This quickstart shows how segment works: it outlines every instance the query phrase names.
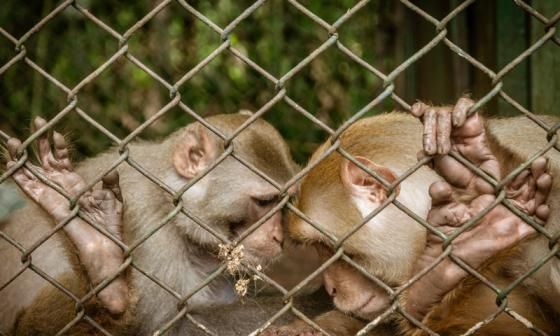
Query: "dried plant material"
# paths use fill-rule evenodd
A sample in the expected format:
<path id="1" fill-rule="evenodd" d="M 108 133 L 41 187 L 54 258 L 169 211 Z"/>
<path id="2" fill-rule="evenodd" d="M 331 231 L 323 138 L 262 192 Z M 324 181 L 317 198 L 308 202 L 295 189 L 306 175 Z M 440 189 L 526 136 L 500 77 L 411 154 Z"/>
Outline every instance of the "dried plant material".
<path id="1" fill-rule="evenodd" d="M 239 245 L 234 247 L 230 244 L 219 244 L 218 258 L 226 263 L 226 269 L 230 275 L 234 276 L 234 278 L 239 277 L 236 281 L 234 286 L 236 294 L 241 298 L 245 297 L 248 292 L 248 287 L 251 280 L 256 281 L 263 279 L 256 274 L 252 277 L 250 277 L 246 274 L 242 274 L 242 265 L 241 263 L 244 258 L 244 245 Z M 262 269 L 262 265 L 257 265 L 256 270 L 260 272 Z"/>
<path id="2" fill-rule="evenodd" d="M 248 289 L 248 284 L 249 286 L 250 279 L 238 279 L 235 285 L 235 289 L 238 296 L 243 297 L 245 297 L 247 293 Z"/>
<path id="3" fill-rule="evenodd" d="M 233 247 L 229 244 L 219 244 L 219 252 L 218 257 L 226 262 L 227 269 L 230 274 L 233 275 L 239 272 L 241 268 L 241 262 L 244 257 L 244 246 L 240 245 Z"/>

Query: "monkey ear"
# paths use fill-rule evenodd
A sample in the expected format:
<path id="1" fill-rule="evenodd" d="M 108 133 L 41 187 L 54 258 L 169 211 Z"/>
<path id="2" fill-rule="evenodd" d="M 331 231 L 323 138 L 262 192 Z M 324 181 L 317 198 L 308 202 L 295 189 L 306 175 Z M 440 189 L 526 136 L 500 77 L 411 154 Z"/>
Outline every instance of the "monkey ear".
<path id="1" fill-rule="evenodd" d="M 188 179 L 191 179 L 207 167 L 218 155 L 218 145 L 209 136 L 206 129 L 203 126 L 197 125 L 196 126 L 188 128 L 185 133 L 180 139 L 177 144 L 173 156 L 173 163 L 176 170 L 179 174 Z"/>
<path id="2" fill-rule="evenodd" d="M 341 175 L 342 182 L 352 195 L 365 198 L 371 202 L 378 203 L 383 202 L 387 197 L 387 191 L 381 183 L 361 168 L 349 160 L 344 160 L 342 164 Z M 378 165 L 366 158 L 358 155 L 355 159 L 374 172 L 378 174 L 390 183 L 394 182 L 397 178 L 396 174 L 393 171 L 386 167 Z M 399 193 L 399 187 L 397 187 L 396 192 Z"/>

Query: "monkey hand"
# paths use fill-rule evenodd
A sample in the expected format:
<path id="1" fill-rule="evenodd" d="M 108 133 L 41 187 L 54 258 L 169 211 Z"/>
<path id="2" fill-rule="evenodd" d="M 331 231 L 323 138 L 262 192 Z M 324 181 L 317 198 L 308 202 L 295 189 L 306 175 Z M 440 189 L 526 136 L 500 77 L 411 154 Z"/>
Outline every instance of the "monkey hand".
<path id="1" fill-rule="evenodd" d="M 498 204 L 473 226 L 452 240 L 452 254 L 460 258 L 472 268 L 477 269 L 483 266 L 499 253 L 507 250 L 535 232 L 534 228 L 522 220 L 503 205 Z M 412 285 L 408 293 L 407 310 L 420 321 L 433 306 L 440 302 L 446 294 L 454 289 L 469 274 L 447 257 L 427 274 Z M 428 221 L 441 232 L 448 236 L 495 201 L 495 196 L 487 194 L 478 196 L 468 204 L 459 203 L 453 198 L 452 187 L 446 182 L 437 182 L 432 184 L 429 191 L 432 198 L 432 208 L 428 215 Z M 541 157 L 535 160 L 530 168 L 520 173 L 506 188 L 506 194 L 517 207 L 543 221 L 547 221 L 550 211 L 546 202 L 552 186 L 552 178 L 547 169 L 547 160 Z M 429 232 L 427 239 L 427 244 L 423 253 L 415 265 L 415 271 L 420 272 L 434 262 L 442 252 L 443 241 L 436 234 Z"/>
<path id="2" fill-rule="evenodd" d="M 34 166 L 34 168 L 51 181 L 59 186 L 71 196 L 75 195 L 83 189 L 86 185 L 83 179 L 77 173 L 73 172 L 66 143 L 63 136 L 57 132 L 53 132 L 54 152 L 51 149 L 51 144 L 46 133 L 39 137 L 38 142 L 38 159 L 40 166 Z M 32 200 L 38 204 L 52 217 L 57 221 L 61 221 L 70 215 L 69 202 L 65 197 L 38 179 L 29 169 L 22 167 L 15 172 L 12 176 L 16 183 Z M 10 138 L 7 144 L 9 157 L 7 165 L 8 169 L 17 163 L 16 152 L 21 143 L 17 138 Z M 33 123 L 36 129 L 43 127 L 46 123 L 44 119 L 37 117 Z"/>
<path id="3" fill-rule="evenodd" d="M 489 147 L 483 118 L 477 112 L 468 117 L 468 111 L 475 103 L 470 99 L 462 96 L 454 106 L 433 107 L 420 102 L 413 104 L 411 111 L 416 117 L 422 117 L 424 125 L 423 144 L 423 155 L 437 155 L 434 159 L 434 168 L 445 180 L 456 188 L 475 194 L 486 194 L 493 193 L 492 186 L 450 155 L 446 155 L 452 150 L 460 154 L 469 161 L 496 179 L 500 179 L 500 165 Z"/>
<path id="4" fill-rule="evenodd" d="M 548 160 L 542 156 L 533 161 L 530 168 L 525 170 L 518 174 L 510 184 L 506 186 L 506 197 L 511 200 L 516 207 L 531 216 L 535 216 L 541 220 L 546 222 L 550 214 L 550 209 L 548 204 L 546 204 L 552 185 L 552 177 L 548 170 Z"/>
<path id="5" fill-rule="evenodd" d="M 91 282 L 96 285 L 106 278 L 114 275 L 124 260 L 123 252 L 117 244 L 79 217 L 74 217 L 63 229 L 78 251 L 79 259 L 86 271 Z M 118 239 L 122 241 L 122 198 L 120 190 L 118 173 L 112 172 L 103 178 L 102 189 L 90 190 L 85 192 L 79 200 L 82 214 L 101 226 Z M 47 134 L 42 135 L 38 140 L 40 167 L 33 167 L 38 171 L 59 186 L 71 196 L 78 194 L 86 185 L 82 177 L 74 171 L 68 153 L 68 149 L 64 138 L 61 134 L 53 132 L 54 154 Z M 68 200 L 62 195 L 39 179 L 27 168 L 22 167 L 13 173 L 12 177 L 21 190 L 40 206 L 57 222 L 67 219 L 71 212 Z M 111 313 L 120 314 L 124 312 L 128 303 L 128 289 L 124 275 L 120 274 L 102 290 L 98 294 L 100 301 Z M 9 160 L 7 164 L 8 169 L 16 164 L 16 152 L 21 143 L 18 139 L 13 138 L 8 141 L 8 148 Z M 34 124 L 37 129 L 45 125 L 46 121 L 40 118 L 36 118 Z"/>

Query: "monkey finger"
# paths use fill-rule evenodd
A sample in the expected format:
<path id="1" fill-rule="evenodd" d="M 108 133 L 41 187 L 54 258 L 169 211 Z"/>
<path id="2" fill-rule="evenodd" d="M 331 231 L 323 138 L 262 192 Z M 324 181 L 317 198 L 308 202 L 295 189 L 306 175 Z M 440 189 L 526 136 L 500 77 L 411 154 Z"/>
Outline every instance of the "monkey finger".
<path id="1" fill-rule="evenodd" d="M 443 107 L 438 110 L 437 116 L 437 154 L 444 155 L 448 154 L 451 148 L 451 128 L 452 130 L 451 121 L 451 111 L 449 107 Z"/>
<path id="2" fill-rule="evenodd" d="M 48 132 L 44 132 L 38 139 L 39 155 L 39 159 L 43 168 L 48 171 L 52 169 L 51 165 L 53 156 L 49 139 Z M 46 125 L 46 121 L 40 117 L 36 117 L 34 121 L 34 126 L 35 130 L 39 130 Z"/>
<path id="3" fill-rule="evenodd" d="M 527 188 L 526 186 L 527 192 L 526 199 L 529 201 L 533 201 L 535 200 L 536 192 L 537 192 L 536 181 L 535 177 L 532 175 L 531 174 L 527 182 Z"/>
<path id="4" fill-rule="evenodd" d="M 470 108 L 474 105 L 474 101 L 467 97 L 463 97 L 458 100 L 453 109 L 452 115 L 453 113 L 452 122 L 454 127 L 461 127 L 464 123 L 467 117 L 468 112 Z"/>
<path id="5" fill-rule="evenodd" d="M 72 166 L 71 162 L 69 158 L 69 153 L 67 145 L 64 136 L 54 130 L 53 136 L 53 140 L 55 149 L 55 158 L 58 162 L 60 168 L 68 170 L 72 170 Z"/>
<path id="6" fill-rule="evenodd" d="M 415 116 L 419 118 L 422 117 L 427 107 L 427 105 L 420 101 L 414 103 L 411 108 L 411 113 Z"/>
<path id="7" fill-rule="evenodd" d="M 102 188 L 107 190 L 111 190 L 112 192 L 115 196 L 120 202 L 123 202 L 123 200 L 119 182 L 119 176 L 118 172 L 115 170 L 108 174 L 103 177 L 102 182 Z"/>
<path id="8" fill-rule="evenodd" d="M 535 199 L 533 198 L 523 204 L 521 208 L 522 210 L 530 215 L 533 215 L 535 212 L 537 207 L 535 203 Z"/>
<path id="9" fill-rule="evenodd" d="M 423 142 L 424 150 L 427 155 L 432 155 L 436 154 L 437 150 L 436 135 L 437 137 L 437 114 L 435 108 L 429 107 L 425 112 L 423 119 L 424 125 Z"/>
<path id="10" fill-rule="evenodd" d="M 536 217 L 541 220 L 545 222 L 548 220 L 550 213 L 550 207 L 547 205 L 545 204 L 541 204 L 543 205 L 538 206 L 535 212 Z"/>
<path id="11" fill-rule="evenodd" d="M 492 185 L 482 178 L 476 177 L 474 180 L 473 189 L 476 193 L 481 194 L 491 194 L 495 193 L 495 189 Z"/>
<path id="12" fill-rule="evenodd" d="M 433 165 L 436 172 L 445 179 L 445 181 L 452 185 L 453 187 L 458 188 L 464 189 L 469 187 L 469 185 L 473 179 L 473 172 L 468 168 L 458 161 L 448 155 L 443 156 L 439 156 L 433 159 L 434 164 Z"/>
<path id="13" fill-rule="evenodd" d="M 467 144 L 469 139 L 473 139 L 469 142 L 472 142 L 469 147 L 472 147 L 477 144 L 483 143 L 486 139 L 484 124 L 484 120 L 478 113 L 474 113 L 474 114 L 467 118 L 464 123 L 460 126 L 454 127 L 452 133 L 453 139 L 456 143 L 463 144 Z M 471 154 L 478 154 L 478 151 L 475 151 Z"/>
<path id="14" fill-rule="evenodd" d="M 484 161 L 480 164 L 480 168 L 489 175 L 498 181 L 501 177 L 501 167 L 499 162 L 498 161 L 496 156 L 490 151 L 489 150 L 486 154 Z"/>
<path id="15" fill-rule="evenodd" d="M 7 142 L 7 147 L 10 160 L 17 161 L 17 150 L 21 144 L 21 142 L 19 139 L 15 138 L 10 138 Z"/>
<path id="16" fill-rule="evenodd" d="M 537 179 L 542 175 L 544 174 L 546 170 L 548 165 L 548 161 L 547 158 L 541 156 L 533 161 L 530 168 L 532 173 L 535 178 L 536 179 Z"/>
<path id="17" fill-rule="evenodd" d="M 530 173 L 529 169 L 525 169 L 517 175 L 507 187 L 508 197 L 510 198 L 514 198 L 516 194 L 517 194 L 522 190 L 521 188 L 526 181 Z M 511 194 L 512 196 L 509 195 Z"/>
<path id="18" fill-rule="evenodd" d="M 537 209 L 540 205 L 545 204 L 548 198 L 552 187 L 553 179 L 551 175 L 547 174 L 543 174 L 538 178 L 536 182 L 535 203 Z"/>
<path id="19" fill-rule="evenodd" d="M 442 181 L 438 181 L 431 184 L 429 188 L 429 193 L 432 200 L 432 206 L 439 206 L 445 204 L 450 203 L 454 201 L 452 192 L 452 188 L 450 184 L 446 182 Z"/>

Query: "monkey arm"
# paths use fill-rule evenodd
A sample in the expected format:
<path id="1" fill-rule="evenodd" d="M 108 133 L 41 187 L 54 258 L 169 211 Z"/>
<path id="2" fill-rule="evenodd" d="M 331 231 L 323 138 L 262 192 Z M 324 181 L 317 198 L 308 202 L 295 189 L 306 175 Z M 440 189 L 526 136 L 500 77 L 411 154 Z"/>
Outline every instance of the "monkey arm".
<path id="1" fill-rule="evenodd" d="M 486 208 L 495 200 L 493 188 L 481 178 L 447 154 L 434 158 L 434 168 L 447 182 L 435 182 L 430 188 L 432 207 L 428 215 L 428 221 L 444 234 L 450 235 L 468 220 Z M 475 269 L 482 267 L 497 254 L 515 245 L 536 230 L 501 205 L 497 205 L 474 226 L 457 237 L 452 243 L 453 253 Z M 474 102 L 462 97 L 453 110 L 447 107 L 435 108 L 418 103 L 412 110 L 418 115 L 424 115 L 425 122 L 432 125 L 429 130 L 442 126 L 433 122 L 434 116 L 448 115 L 445 120 L 453 119 L 448 114 L 454 113 L 453 120 L 458 119 L 457 128 L 450 132 L 437 130 L 437 152 L 443 154 L 450 147 L 455 149 L 470 161 L 484 170 L 496 179 L 500 177 L 500 167 L 496 158 L 488 146 L 483 121 L 477 114 L 466 118 L 466 112 Z M 420 321 L 448 293 L 458 286 L 468 274 L 447 257 L 426 275 L 413 284 L 407 293 L 406 309 Z M 552 176 L 547 172 L 547 159 L 539 158 L 533 162 L 532 166 L 518 175 L 506 188 L 506 194 L 518 208 L 544 221 L 548 218 L 550 210 L 546 202 L 552 186 Z M 425 250 L 416 263 L 415 271 L 419 272 L 431 265 L 442 252 L 443 241 L 436 235 L 429 231 Z M 475 198 L 468 204 L 460 203 L 453 198 L 453 189 L 458 189 L 476 194 Z M 434 140 L 431 133 L 424 136 L 425 152 L 429 154 L 433 152 Z M 446 141 L 438 137 L 451 134 L 450 146 L 445 145 Z M 450 126 L 450 122 L 446 121 L 445 125 Z"/>
<path id="2" fill-rule="evenodd" d="M 431 155 L 437 153 L 442 155 L 434 157 L 434 169 L 457 190 L 462 190 L 477 195 L 494 193 L 491 186 L 452 157 L 445 154 L 452 148 L 493 177 L 499 179 L 500 175 L 500 167 L 487 142 L 483 119 L 477 114 L 467 118 L 467 112 L 474 103 L 469 98 L 461 98 L 454 107 L 431 107 L 419 102 L 412 107 L 413 114 L 423 117 L 425 125 L 424 132 L 424 153 Z M 500 205 L 482 219 L 477 226 L 459 236 L 453 244 L 455 254 L 461 256 L 474 268 L 480 267 L 485 261 L 500 251 L 516 243 L 533 230 Z M 418 317 L 422 317 L 429 308 L 438 302 L 467 276 L 463 270 L 448 259 L 444 259 L 439 265 L 413 286 L 409 292 L 408 309 Z M 545 202 L 551 187 L 551 176 L 546 172 L 546 161 L 542 158 L 535 161 L 531 169 L 523 172 L 506 188 L 507 196 L 521 209 L 542 219 L 548 218 L 549 209 Z M 450 184 L 433 185 L 430 191 L 434 203 L 428 220 L 447 235 L 494 200 L 492 195 L 477 196 L 468 207 L 453 200 Z M 441 253 L 441 242 L 437 236 L 429 234 L 426 249 L 417 262 L 417 271 L 424 269 Z M 516 235 L 505 237 L 506 241 L 500 243 L 500 228 L 504 232 L 515 227 L 519 229 Z M 484 247 L 485 242 L 496 242 L 492 247 Z M 456 128 L 451 131 L 452 124 Z"/>
<path id="3" fill-rule="evenodd" d="M 110 239 L 79 217 L 74 217 L 63 229 L 74 245 L 78 252 L 79 259 L 93 285 L 97 285 L 106 278 L 115 274 L 125 258 L 120 247 Z M 122 240 L 122 211 L 123 207 L 118 174 L 114 172 L 104 176 L 101 189 L 87 191 L 79 200 L 82 212 L 94 222 L 105 227 L 107 231 L 117 238 Z M 54 146 L 54 154 L 47 133 L 38 139 L 40 167 L 34 167 L 50 180 L 57 184 L 69 194 L 74 195 L 83 189 L 86 185 L 81 176 L 74 172 L 69 158 L 67 145 L 62 134 L 54 132 L 53 136 Z M 12 177 L 21 190 L 46 211 L 56 223 L 66 219 L 70 214 L 69 202 L 66 198 L 34 176 L 27 168 L 23 167 L 14 172 Z M 97 295 L 102 303 L 111 313 L 122 314 L 127 308 L 129 291 L 124 274 L 120 274 Z M 21 143 L 18 139 L 13 138 L 8 141 L 9 160 L 6 166 L 11 167 L 16 164 L 16 152 Z M 42 128 L 46 123 L 42 118 L 35 118 L 35 128 Z"/>
<path id="4" fill-rule="evenodd" d="M 45 286 L 34 301 L 19 314 L 12 335 L 33 335 L 37 336 L 57 334 L 78 316 L 79 310 L 74 301 L 59 289 L 52 286 Z M 97 324 L 112 335 L 137 335 L 137 324 L 134 319 L 135 312 L 133 308 L 135 301 L 129 302 L 129 309 L 117 318 L 108 314 L 103 302 L 97 301 L 88 304 L 85 311 L 88 317 L 93 319 Z M 78 297 L 84 296 L 91 289 L 85 276 L 79 272 L 68 272 L 57 277 L 56 281 Z M 104 334 L 84 319 L 76 323 L 63 334 L 68 336 L 97 335 Z"/>

